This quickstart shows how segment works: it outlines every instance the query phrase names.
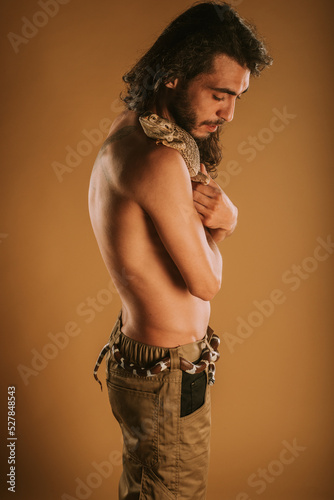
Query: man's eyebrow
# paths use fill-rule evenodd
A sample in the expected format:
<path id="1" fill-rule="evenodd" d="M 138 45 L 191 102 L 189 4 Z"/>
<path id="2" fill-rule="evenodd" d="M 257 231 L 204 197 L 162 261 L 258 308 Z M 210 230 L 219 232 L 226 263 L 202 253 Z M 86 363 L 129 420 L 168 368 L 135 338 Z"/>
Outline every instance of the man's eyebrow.
<path id="1" fill-rule="evenodd" d="M 215 91 L 217 92 L 226 93 L 235 96 L 239 95 L 238 94 L 232 90 L 228 88 L 217 88 L 209 87 L 210 89 Z M 249 88 L 248 86 L 241 94 L 243 94 L 247 92 Z"/>

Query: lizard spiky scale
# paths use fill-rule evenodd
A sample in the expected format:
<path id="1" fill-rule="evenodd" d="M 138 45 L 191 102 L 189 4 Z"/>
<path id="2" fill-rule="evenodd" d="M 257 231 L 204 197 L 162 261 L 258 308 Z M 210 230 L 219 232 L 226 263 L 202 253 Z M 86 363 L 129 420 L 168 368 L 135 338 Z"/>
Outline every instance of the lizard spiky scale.
<path id="1" fill-rule="evenodd" d="M 176 124 L 169 121 L 153 113 L 147 112 L 140 116 L 139 119 L 141 125 L 146 135 L 151 138 L 156 140 L 156 144 L 161 144 L 179 151 L 183 158 L 189 171 L 190 176 L 192 181 L 199 182 L 206 185 L 210 182 L 210 177 L 200 171 L 200 156 L 198 147 L 192 136 Z"/>

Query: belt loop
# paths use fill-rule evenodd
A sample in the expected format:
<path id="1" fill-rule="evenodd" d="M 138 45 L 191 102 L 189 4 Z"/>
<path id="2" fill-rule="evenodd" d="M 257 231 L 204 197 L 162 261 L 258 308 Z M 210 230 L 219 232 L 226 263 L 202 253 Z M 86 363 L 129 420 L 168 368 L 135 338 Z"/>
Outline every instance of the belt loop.
<path id="1" fill-rule="evenodd" d="M 214 332 L 214 331 L 209 325 L 207 328 L 206 337 L 210 343 L 210 341 L 212 336 Z"/>
<path id="2" fill-rule="evenodd" d="M 170 361 L 171 361 L 170 370 L 171 371 L 175 371 L 180 369 L 180 365 L 179 350 L 178 348 L 171 348 L 173 349 L 169 349 Z"/>
<path id="3" fill-rule="evenodd" d="M 214 349 L 212 347 L 210 343 L 212 336 L 214 332 L 214 330 L 209 326 L 208 325 L 206 336 L 205 334 L 204 343 L 205 343 L 207 348 L 208 348 L 210 352 L 213 352 Z"/>
<path id="4" fill-rule="evenodd" d="M 122 310 L 120 310 L 119 314 L 114 326 L 110 335 L 108 344 L 105 345 L 102 349 L 97 360 L 94 368 L 94 372 L 93 372 L 95 380 L 100 384 L 101 390 L 103 390 L 103 388 L 102 384 L 97 375 L 97 373 L 103 359 L 108 351 L 110 351 L 113 344 L 117 342 L 121 332 L 122 321 L 121 320 Z"/>
<path id="5" fill-rule="evenodd" d="M 121 333 L 122 323 L 122 309 L 121 309 L 118 315 L 118 317 L 112 331 L 110 335 L 109 342 L 110 348 L 111 348 L 113 344 L 117 343 L 120 336 L 122 332 Z"/>

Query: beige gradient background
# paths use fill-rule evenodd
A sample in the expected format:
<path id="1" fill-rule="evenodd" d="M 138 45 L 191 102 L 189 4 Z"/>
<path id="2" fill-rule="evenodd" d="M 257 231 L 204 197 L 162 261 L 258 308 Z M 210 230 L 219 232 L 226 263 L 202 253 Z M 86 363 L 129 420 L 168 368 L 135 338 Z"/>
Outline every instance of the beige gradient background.
<path id="1" fill-rule="evenodd" d="M 21 35 L 24 17 L 30 20 L 41 8 L 36 1 L 1 1 L 2 139 L 0 246 L 2 286 L 1 399 L 1 498 L 11 498 L 4 483 L 8 471 L 6 441 L 6 412 L 7 386 L 15 385 L 17 429 L 16 500 L 116 499 L 121 445 L 120 433 L 110 410 L 105 388 L 102 394 L 91 373 L 99 350 L 106 342 L 121 304 L 110 282 L 91 229 L 87 205 L 87 192 L 91 168 L 102 140 L 85 148 L 85 132 L 104 126 L 122 110 L 117 98 L 122 88 L 121 76 L 150 45 L 170 20 L 192 4 L 189 0 L 93 1 L 71 0 L 59 7 L 59 12 L 15 51 L 6 35 L 10 32 Z M 312 258 L 320 238 L 333 237 L 333 153 L 332 149 L 333 77 L 330 48 L 333 43 L 333 3 L 329 0 L 245 0 L 233 2 L 242 15 L 254 21 L 268 42 L 276 63 L 258 79 L 253 79 L 249 93 L 238 103 L 235 118 L 223 135 L 224 157 L 217 179 L 239 209 L 239 223 L 234 235 L 219 246 L 224 258 L 223 288 L 212 302 L 211 326 L 222 336 L 221 359 L 217 367 L 217 382 L 213 389 L 213 433 L 208 500 L 333 500 L 333 254 L 321 250 L 322 262 Z M 254 301 L 263 302 L 279 289 L 282 303 L 271 306 L 267 318 L 260 314 Z M 69 328 L 75 327 L 64 349 L 52 347 L 52 336 Z M 52 356 L 34 372 L 32 362 L 35 352 Z M 76 168 L 66 161 L 67 147 L 80 150 Z M 258 137 L 259 149 L 251 160 L 249 136 Z M 271 119 L 285 108 L 290 117 L 288 124 Z M 55 161 L 68 167 L 58 180 L 53 167 Z M 286 442 L 299 445 L 295 456 L 283 451 Z M 304 265 L 303 277 L 292 279 L 294 266 Z M 252 485 L 250 477 L 258 481 L 259 469 L 266 469 L 267 479 Z M 239 170 L 226 181 L 226 169 L 233 165 Z M 106 462 L 104 479 L 94 465 Z M 79 479 L 90 487 L 76 492 Z M 98 311 L 88 305 L 89 297 L 96 300 Z M 241 317 L 249 326 L 238 332 Z M 17 367 L 33 370 L 22 377 Z"/>

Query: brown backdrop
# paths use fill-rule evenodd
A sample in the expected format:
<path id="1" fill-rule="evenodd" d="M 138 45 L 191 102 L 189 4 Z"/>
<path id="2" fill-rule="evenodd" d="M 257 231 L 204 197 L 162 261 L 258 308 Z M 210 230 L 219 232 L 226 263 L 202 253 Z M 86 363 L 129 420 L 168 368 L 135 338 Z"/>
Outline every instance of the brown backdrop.
<path id="1" fill-rule="evenodd" d="M 121 435 L 109 409 L 106 390 L 102 393 L 91 375 L 96 356 L 107 339 L 121 305 L 98 251 L 88 217 L 87 192 L 91 168 L 110 122 L 121 109 L 117 96 L 122 88 L 121 77 L 173 17 L 191 5 L 189 0 L 93 1 L 66 0 L 1 2 L 2 94 L 2 159 L 0 247 L 2 267 L 2 372 L 1 479 L 9 472 L 7 439 L 7 386 L 16 386 L 16 498 L 24 500 L 115 499 L 120 471 Z M 211 325 L 222 336 L 222 357 L 217 368 L 218 380 L 213 390 L 213 436 L 208 500 L 333 500 L 333 337 L 333 169 L 332 152 L 333 76 L 330 47 L 333 43 L 333 3 L 329 0 L 266 0 L 243 0 L 232 2 L 244 16 L 254 21 L 268 40 L 275 63 L 259 80 L 252 80 L 251 89 L 238 106 L 235 118 L 223 136 L 224 156 L 217 179 L 239 209 L 239 224 L 234 236 L 220 245 L 224 260 L 223 288 L 213 301 Z M 12 498 L 3 485 L 0 498 Z"/>

